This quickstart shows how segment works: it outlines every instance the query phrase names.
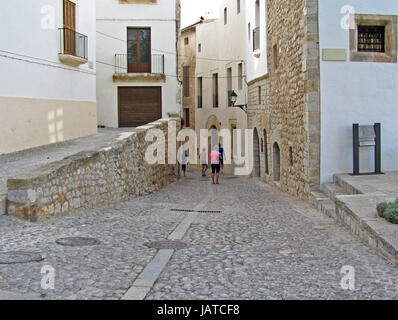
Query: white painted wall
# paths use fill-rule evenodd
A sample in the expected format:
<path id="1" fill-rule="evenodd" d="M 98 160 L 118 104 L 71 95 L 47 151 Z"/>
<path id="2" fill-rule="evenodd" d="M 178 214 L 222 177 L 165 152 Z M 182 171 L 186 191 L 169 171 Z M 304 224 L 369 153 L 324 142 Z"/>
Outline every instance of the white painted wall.
<path id="1" fill-rule="evenodd" d="M 76 0 L 77 6 L 77 31 L 87 36 L 89 41 L 88 60 L 93 62 L 93 69 L 90 69 L 88 63 L 77 68 L 73 68 L 61 63 L 58 57 L 60 46 L 60 33 L 58 29 L 63 27 L 63 0 L 40 0 L 30 1 L 28 6 L 26 0 L 3 1 L 0 13 L 0 37 L 1 41 L 0 48 L 0 96 L 11 97 L 40 98 L 70 100 L 96 101 L 96 85 L 95 72 L 96 50 L 95 0 Z M 42 26 L 43 21 L 54 21 L 47 25 L 51 28 L 45 29 Z M 47 14 L 50 20 L 46 20 Z"/>
<path id="2" fill-rule="evenodd" d="M 352 123 L 358 123 L 368 125 L 378 122 L 382 122 L 382 170 L 398 170 L 398 128 L 397 124 L 398 114 L 397 102 L 398 98 L 398 65 L 389 63 L 349 62 L 349 30 L 341 29 L 340 22 L 344 15 L 340 13 L 342 7 L 348 4 L 345 0 L 319 0 L 320 50 L 327 48 L 347 49 L 348 57 L 346 62 L 329 62 L 321 61 L 321 183 L 332 181 L 332 174 L 352 171 Z M 354 7 L 357 14 L 375 14 L 398 15 L 398 2 L 389 0 L 350 0 L 349 5 Z M 363 151 L 361 157 L 363 165 L 362 170 L 373 170 L 373 152 Z"/>
<path id="3" fill-rule="evenodd" d="M 253 47 L 253 31 L 255 27 L 256 20 L 255 9 L 255 0 L 249 1 L 245 1 L 241 0 L 243 6 L 245 4 L 245 9 L 246 21 L 243 27 L 246 31 L 245 37 L 242 39 L 245 43 L 247 49 L 246 54 L 246 67 L 247 81 L 249 82 L 268 73 L 267 60 L 267 11 L 266 0 L 260 0 L 260 21 L 259 25 L 260 29 L 260 45 L 259 56 L 254 56 Z M 248 25 L 250 22 L 250 40 L 248 34 Z"/>
<path id="4" fill-rule="evenodd" d="M 162 105 L 163 117 L 166 117 L 167 113 L 179 113 L 180 111 L 177 103 L 178 85 L 176 73 L 176 37 L 175 6 L 174 1 L 166 0 L 158 0 L 158 4 L 121 4 L 117 1 L 111 0 L 97 0 L 97 30 L 115 38 L 111 38 L 97 33 L 97 58 L 100 63 L 97 64 L 97 96 L 99 124 L 111 127 L 118 127 L 118 107 L 117 86 L 162 86 Z M 115 71 L 115 54 L 127 54 L 127 31 L 127 27 L 151 27 L 151 38 L 152 54 L 165 54 L 165 65 L 166 83 L 114 83 L 112 77 Z"/>

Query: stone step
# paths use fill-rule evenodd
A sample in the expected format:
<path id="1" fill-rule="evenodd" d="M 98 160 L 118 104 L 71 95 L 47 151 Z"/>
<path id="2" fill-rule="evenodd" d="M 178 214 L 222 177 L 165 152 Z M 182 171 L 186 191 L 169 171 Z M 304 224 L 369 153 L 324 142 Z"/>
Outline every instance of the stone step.
<path id="1" fill-rule="evenodd" d="M 336 217 L 336 209 L 334 201 L 329 198 L 326 194 L 321 191 L 315 190 L 316 191 L 311 191 L 311 198 L 310 198 L 312 205 L 313 205 L 318 209 L 328 216 L 334 218 Z"/>
<path id="2" fill-rule="evenodd" d="M 343 190 L 344 194 L 352 195 L 357 194 L 361 194 L 361 192 L 348 183 L 343 179 L 348 175 L 341 175 L 337 174 L 333 176 L 334 185 L 335 184 L 341 188 Z"/>
<path id="3" fill-rule="evenodd" d="M 335 201 L 337 195 L 346 195 L 347 193 L 338 185 L 334 183 L 326 183 L 321 185 L 321 191 L 330 199 L 334 201 Z"/>
<path id="4" fill-rule="evenodd" d="M 314 190 L 312 191 L 311 192 L 310 201 L 312 205 L 319 209 L 320 209 L 319 205 L 321 201 L 323 201 L 328 200 L 328 199 L 324 193 L 319 190 Z"/>
<path id="5" fill-rule="evenodd" d="M 6 199 L 7 195 L 5 193 L 4 195 L 0 194 L 0 216 L 6 214 Z"/>

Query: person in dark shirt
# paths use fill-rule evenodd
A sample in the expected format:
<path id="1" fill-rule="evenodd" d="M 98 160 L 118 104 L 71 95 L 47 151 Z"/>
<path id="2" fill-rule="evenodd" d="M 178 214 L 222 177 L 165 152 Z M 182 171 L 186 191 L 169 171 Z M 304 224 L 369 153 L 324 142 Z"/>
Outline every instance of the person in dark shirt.
<path id="1" fill-rule="evenodd" d="M 225 173 L 224 172 L 224 150 L 222 146 L 221 145 L 220 143 L 219 145 L 220 161 L 221 170 L 221 174 Z"/>

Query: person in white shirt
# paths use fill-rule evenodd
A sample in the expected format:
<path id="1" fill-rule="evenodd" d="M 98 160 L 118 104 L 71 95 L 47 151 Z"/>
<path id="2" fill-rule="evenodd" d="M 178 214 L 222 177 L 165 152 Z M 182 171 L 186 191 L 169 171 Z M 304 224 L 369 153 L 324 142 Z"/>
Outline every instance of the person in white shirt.
<path id="1" fill-rule="evenodd" d="M 204 147 L 200 155 L 200 161 L 202 168 L 202 176 L 206 176 L 206 172 L 208 169 L 208 159 L 207 155 L 206 150 Z"/>

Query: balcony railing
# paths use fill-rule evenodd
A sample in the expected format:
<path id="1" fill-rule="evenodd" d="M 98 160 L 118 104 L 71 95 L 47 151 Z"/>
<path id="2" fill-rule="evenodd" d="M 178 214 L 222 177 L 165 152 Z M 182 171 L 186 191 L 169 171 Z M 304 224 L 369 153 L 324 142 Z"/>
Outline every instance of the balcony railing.
<path id="1" fill-rule="evenodd" d="M 219 106 L 218 98 L 218 94 L 213 94 L 213 108 L 218 108 Z"/>
<path id="2" fill-rule="evenodd" d="M 138 73 L 164 74 L 164 55 L 160 54 L 155 54 L 151 55 L 150 63 L 148 60 L 148 63 L 136 62 L 134 58 L 136 57 L 131 54 L 115 54 L 115 73 L 119 74 Z"/>
<path id="3" fill-rule="evenodd" d="M 60 54 L 71 55 L 83 59 L 88 60 L 88 37 L 73 30 L 66 28 L 59 28 L 60 34 Z"/>
<path id="4" fill-rule="evenodd" d="M 260 28 L 258 27 L 253 30 L 253 51 L 255 51 L 259 49 L 260 49 Z"/>
<path id="5" fill-rule="evenodd" d="M 203 101 L 202 96 L 198 96 L 197 99 L 198 97 L 198 108 L 202 108 L 203 106 Z"/>

